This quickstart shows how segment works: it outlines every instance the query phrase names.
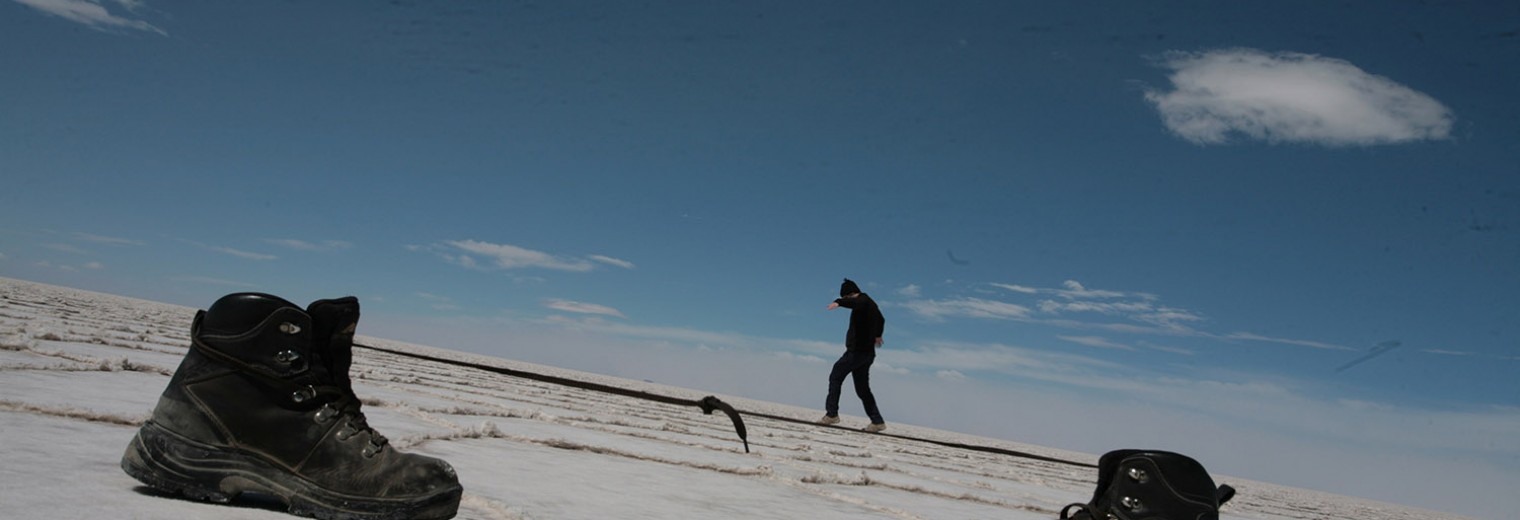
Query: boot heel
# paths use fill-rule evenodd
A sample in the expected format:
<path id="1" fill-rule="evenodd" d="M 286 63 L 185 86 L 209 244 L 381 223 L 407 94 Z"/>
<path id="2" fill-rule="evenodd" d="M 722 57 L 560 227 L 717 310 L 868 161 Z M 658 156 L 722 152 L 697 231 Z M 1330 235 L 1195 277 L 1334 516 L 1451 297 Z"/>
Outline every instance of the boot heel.
<path id="1" fill-rule="evenodd" d="M 240 465 L 213 450 L 203 447 L 166 430 L 150 421 L 142 427 L 129 445 L 121 461 L 121 468 L 135 479 L 157 490 L 197 500 L 219 503 L 228 503 L 246 490 L 222 489 L 223 478 L 232 474 L 226 467 Z"/>

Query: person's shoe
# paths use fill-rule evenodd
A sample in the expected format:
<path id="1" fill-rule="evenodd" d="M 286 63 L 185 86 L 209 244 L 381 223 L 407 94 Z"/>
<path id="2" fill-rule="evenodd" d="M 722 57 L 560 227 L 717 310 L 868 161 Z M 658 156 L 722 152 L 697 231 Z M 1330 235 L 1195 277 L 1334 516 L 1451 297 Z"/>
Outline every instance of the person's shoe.
<path id="1" fill-rule="evenodd" d="M 437 458 L 399 452 L 368 424 L 349 377 L 353 334 L 359 315 L 358 301 L 353 297 L 313 302 L 306 311 L 278 297 L 259 293 L 239 293 L 225 296 L 196 316 L 191 328 L 192 344 L 153 412 L 127 448 L 120 464 L 126 473 L 153 488 L 199 500 L 226 503 L 246 492 L 282 500 L 291 514 L 331 520 L 449 519 L 456 515 L 463 490 L 451 465 Z"/>
<path id="2" fill-rule="evenodd" d="M 1150 519 L 1171 518 L 1205 520 L 1218 520 L 1220 507 L 1234 496 L 1235 490 L 1226 484 L 1217 486 L 1202 465 L 1190 457 L 1176 453 L 1156 450 L 1126 450 L 1113 450 L 1100 458 L 1097 487 L 1090 503 L 1072 503 L 1060 511 L 1059 520 Z"/>
<path id="3" fill-rule="evenodd" d="M 875 433 L 883 431 L 886 429 L 886 425 L 883 421 L 882 423 L 872 423 L 865 427 L 862 431 L 870 433 Z"/>
<path id="4" fill-rule="evenodd" d="M 841 419 L 837 416 L 825 415 L 817 421 L 818 424 L 827 425 L 834 425 L 840 423 Z"/>

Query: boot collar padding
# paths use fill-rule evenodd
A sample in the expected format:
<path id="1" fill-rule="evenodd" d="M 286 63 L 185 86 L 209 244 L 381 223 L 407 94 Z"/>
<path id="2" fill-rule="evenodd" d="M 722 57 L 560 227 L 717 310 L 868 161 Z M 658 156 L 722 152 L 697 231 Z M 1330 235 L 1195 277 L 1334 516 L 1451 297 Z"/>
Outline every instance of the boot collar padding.
<path id="1" fill-rule="evenodd" d="M 307 372 L 312 356 L 311 318 L 303 311 L 294 307 L 281 307 L 275 309 L 255 325 L 243 332 L 232 334 L 219 334 L 205 328 L 208 311 L 199 311 L 192 325 L 192 346 L 216 358 L 229 363 L 242 370 L 277 379 L 287 379 Z"/>

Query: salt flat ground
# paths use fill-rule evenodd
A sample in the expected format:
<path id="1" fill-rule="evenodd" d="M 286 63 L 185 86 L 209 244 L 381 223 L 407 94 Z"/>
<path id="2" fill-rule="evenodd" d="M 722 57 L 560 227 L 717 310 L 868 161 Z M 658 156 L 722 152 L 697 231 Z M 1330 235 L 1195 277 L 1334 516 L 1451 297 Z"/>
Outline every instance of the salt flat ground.
<path id="1" fill-rule="evenodd" d="M 751 453 L 745 453 L 729 419 L 721 413 L 557 385 L 367 349 L 356 349 L 353 376 L 370 423 L 401 449 L 443 458 L 455 467 L 466 490 L 458 519 L 866 519 L 1054 519 L 1062 505 L 1089 499 L 1097 476 L 1091 468 L 946 447 L 919 441 L 747 416 Z M 189 326 L 196 309 L 0 278 L 0 461 L 0 516 L 11 518 L 195 518 L 250 519 L 289 518 L 276 503 L 256 501 L 217 505 L 161 496 L 121 472 L 119 458 L 141 422 L 145 420 L 189 345 Z M 1224 510 L 1224 519 L 1453 519 L 1457 516 L 1214 475 L 1216 481 L 1233 485 L 1240 493 Z M 706 393 L 360 336 L 360 344 L 614 385 L 685 399 L 701 399 Z M 1098 457 L 893 423 L 891 433 L 1013 450 L 1092 464 Z M 741 411 L 813 420 L 816 411 L 719 395 Z M 846 417 L 846 423 L 863 426 L 864 420 Z"/>

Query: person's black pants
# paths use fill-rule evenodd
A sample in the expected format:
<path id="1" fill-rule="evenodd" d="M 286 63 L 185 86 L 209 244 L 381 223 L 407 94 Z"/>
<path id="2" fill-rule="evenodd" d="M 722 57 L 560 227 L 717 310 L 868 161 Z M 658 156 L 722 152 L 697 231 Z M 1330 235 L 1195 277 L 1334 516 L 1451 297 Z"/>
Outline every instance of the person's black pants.
<path id="1" fill-rule="evenodd" d="M 856 392 L 862 402 L 867 415 L 873 423 L 884 423 L 869 385 L 869 369 L 875 358 L 875 352 L 871 350 L 847 350 L 834 365 L 829 378 L 829 384 L 826 402 L 826 413 L 830 416 L 837 416 L 842 385 L 846 376 L 852 376 Z"/>

